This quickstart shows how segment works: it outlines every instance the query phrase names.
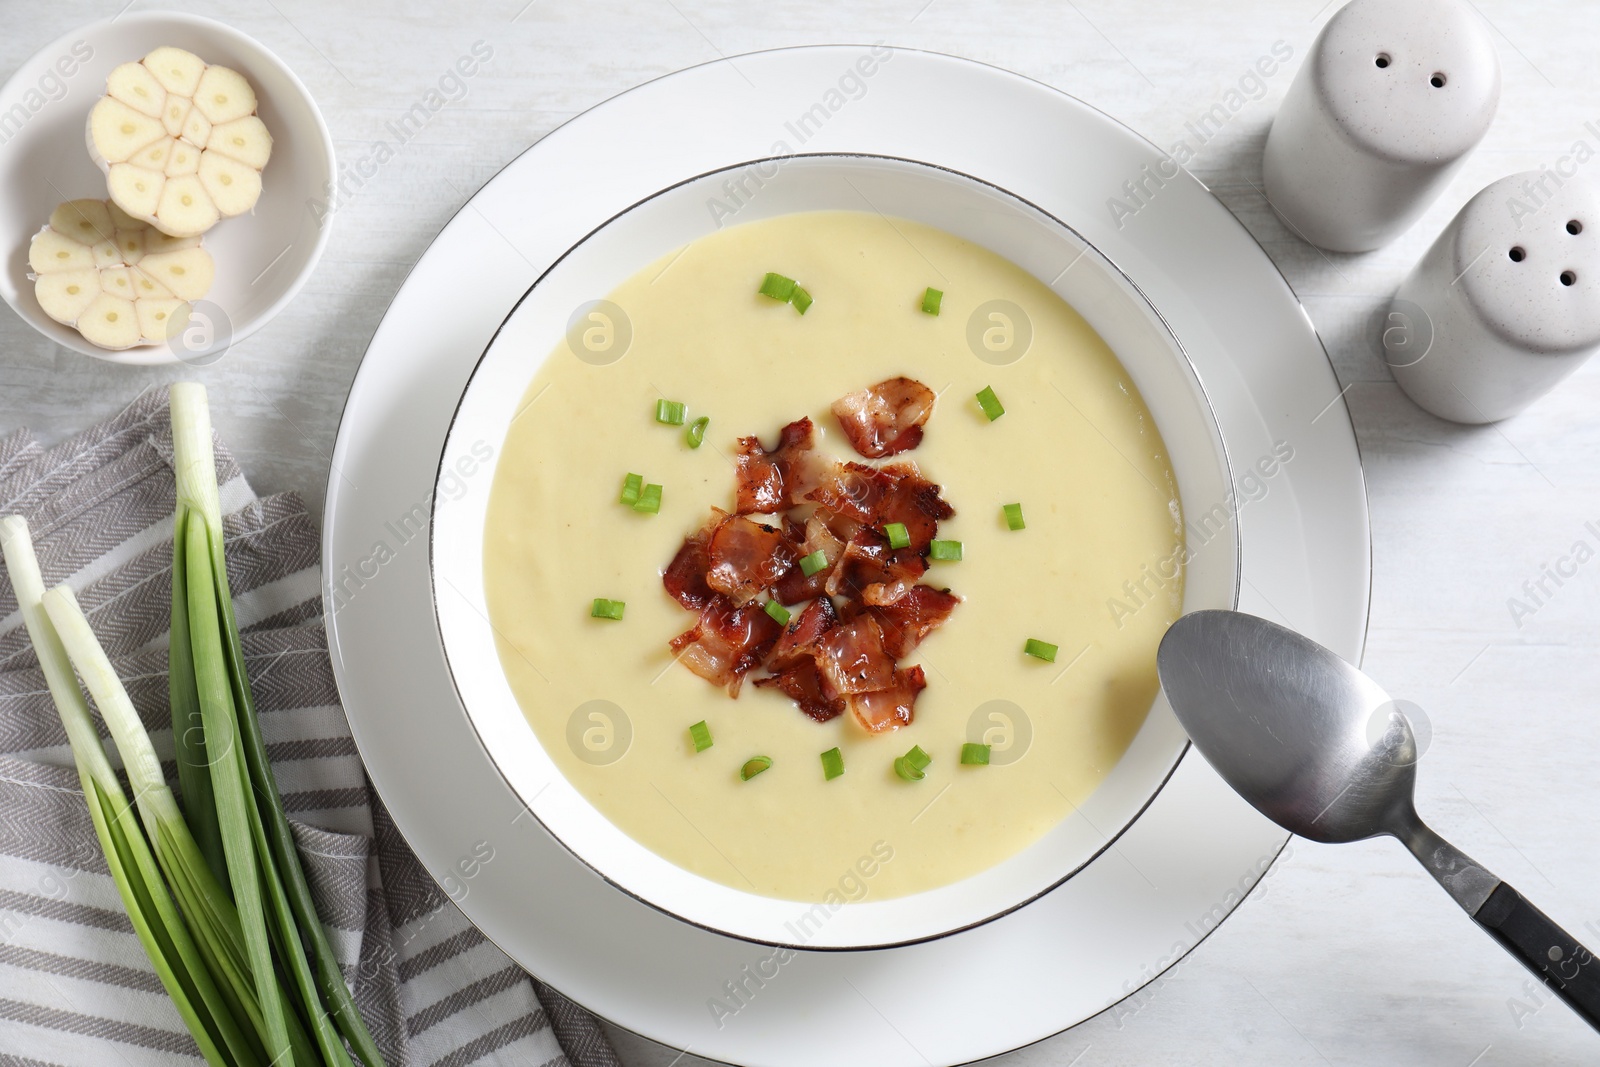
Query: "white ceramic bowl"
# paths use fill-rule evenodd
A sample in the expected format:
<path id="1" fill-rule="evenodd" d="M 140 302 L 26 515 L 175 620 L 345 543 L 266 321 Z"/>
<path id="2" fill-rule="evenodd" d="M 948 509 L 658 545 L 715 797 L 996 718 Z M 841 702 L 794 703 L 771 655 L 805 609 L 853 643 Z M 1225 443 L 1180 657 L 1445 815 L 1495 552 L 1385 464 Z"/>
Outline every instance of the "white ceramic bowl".
<path id="1" fill-rule="evenodd" d="M 199 365 L 215 361 L 226 348 L 262 328 L 300 290 L 320 257 L 331 232 L 332 215 L 317 209 L 336 173 L 332 140 L 313 98 L 289 67 L 261 44 L 218 21 L 176 12 L 129 13 L 75 30 L 43 48 L 20 67 L 0 90 L 0 254 L 6 267 L 0 274 L 0 296 L 37 330 L 69 349 L 111 362 L 142 365 L 183 362 Z M 107 74 L 117 65 L 139 59 L 159 45 L 175 45 L 244 74 L 258 93 L 258 113 L 274 138 L 273 152 L 263 174 L 263 193 L 253 213 L 221 221 L 203 238 L 216 263 L 216 280 L 184 335 L 167 344 L 109 352 L 89 344 L 74 330 L 49 318 L 37 304 L 27 262 L 28 245 L 58 204 L 70 199 L 107 197 L 105 176 L 88 156 L 84 131 L 90 107 L 104 94 Z"/>
<path id="2" fill-rule="evenodd" d="M 801 211 L 861 208 L 863 199 L 985 246 L 1049 284 L 1103 336 L 1137 385 L 1167 445 L 1185 514 L 1192 519 L 1222 505 L 1224 529 L 1188 565 L 1184 611 L 1236 605 L 1239 543 L 1231 505 L 1232 480 L 1219 430 L 1196 373 L 1156 310 L 1114 265 L 1068 227 L 1013 195 L 965 175 L 919 163 L 876 156 L 815 155 L 765 162 L 761 192 L 741 209 L 738 223 Z M 467 713 L 499 770 L 543 825 L 574 854 L 625 892 L 686 921 L 750 941 L 793 945 L 792 924 L 808 905 L 743 892 L 687 872 L 645 848 L 609 822 L 561 774 L 524 718 L 500 665 L 483 593 L 483 531 L 489 493 L 434 493 L 431 567 L 435 607 L 450 669 Z M 845 904 L 804 943 L 808 949 L 878 947 L 932 938 L 996 918 L 1053 888 L 1109 846 L 1161 789 L 1188 741 L 1162 696 L 1120 762 L 1079 810 L 1018 855 L 955 884 L 901 898 Z M 485 352 L 463 396 L 444 449 L 441 470 L 453 470 L 477 441 L 502 441 L 531 378 L 564 335 L 572 308 L 602 296 L 646 264 L 717 228 L 705 205 L 730 174 L 719 170 L 669 188 L 613 217 L 558 260 L 512 311 Z M 497 448 L 482 478 L 492 478 L 502 450 Z"/>

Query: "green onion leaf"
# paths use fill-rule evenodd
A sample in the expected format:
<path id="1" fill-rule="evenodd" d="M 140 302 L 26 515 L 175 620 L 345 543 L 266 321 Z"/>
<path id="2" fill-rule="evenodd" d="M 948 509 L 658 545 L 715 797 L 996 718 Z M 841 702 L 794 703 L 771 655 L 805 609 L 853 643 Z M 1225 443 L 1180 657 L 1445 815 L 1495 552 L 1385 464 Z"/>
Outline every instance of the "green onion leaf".
<path id="1" fill-rule="evenodd" d="M 1024 651 L 1026 655 L 1050 662 L 1054 662 L 1059 649 L 1057 645 L 1035 639 L 1030 638 L 1025 641 Z"/>
<path id="2" fill-rule="evenodd" d="M 686 442 L 691 449 L 698 449 L 703 442 L 710 417 L 702 416 L 692 422 L 686 432 Z"/>
<path id="3" fill-rule="evenodd" d="M 962 542 L 953 540 L 932 540 L 929 545 L 929 559 L 935 561 L 960 561 L 963 557 L 963 549 Z"/>
<path id="4" fill-rule="evenodd" d="M 642 475 L 629 472 L 625 477 L 619 503 L 630 507 L 635 506 L 637 502 L 644 483 Z"/>
<path id="5" fill-rule="evenodd" d="M 962 745 L 960 760 L 961 765 L 978 766 L 988 766 L 990 762 L 991 747 L 987 744 L 969 742 Z"/>
<path id="6" fill-rule="evenodd" d="M 983 412 L 991 422 L 1004 415 L 1005 410 L 991 386 L 986 386 L 975 396 Z"/>
<path id="7" fill-rule="evenodd" d="M 803 574 L 807 577 L 811 577 L 828 566 L 828 561 L 825 553 L 820 549 L 800 558 L 799 564 Z"/>
<path id="8" fill-rule="evenodd" d="M 931 756 L 918 745 L 914 745 L 904 756 L 908 763 L 920 770 L 925 770 L 932 762 Z"/>
<path id="9" fill-rule="evenodd" d="M 1025 523 L 1021 503 L 1016 503 L 1002 505 L 1003 512 L 1008 528 L 1013 532 L 1025 529 Z"/>
<path id="10" fill-rule="evenodd" d="M 655 420 L 659 423 L 670 425 L 683 425 L 686 415 L 686 405 L 680 402 L 663 399 L 657 399 L 655 411 Z"/>
<path id="11" fill-rule="evenodd" d="M 637 499 L 632 506 L 635 511 L 653 514 L 659 512 L 662 499 L 662 485 L 653 483 L 642 486 Z"/>
<path id="12" fill-rule="evenodd" d="M 748 781 L 771 767 L 773 762 L 770 757 L 761 755 L 753 757 L 745 762 L 740 769 L 740 777 L 742 781 Z"/>
<path id="13" fill-rule="evenodd" d="M 620 621 L 624 618 L 625 601 L 596 598 L 592 602 L 591 617 Z"/>
<path id="14" fill-rule="evenodd" d="M 702 752 L 712 747 L 713 739 L 708 723 L 703 720 L 689 727 L 689 733 L 696 752 Z"/>
<path id="15" fill-rule="evenodd" d="M 831 780 L 840 776 L 844 773 L 844 762 L 841 750 L 835 747 L 820 754 L 825 780 Z"/>
<path id="16" fill-rule="evenodd" d="M 778 301 L 785 302 L 790 300 L 796 288 L 796 281 L 780 274 L 769 272 L 764 276 L 758 291 L 762 295 Z"/>
<path id="17" fill-rule="evenodd" d="M 943 292 L 930 287 L 925 290 L 921 304 L 921 309 L 924 313 L 935 316 L 939 315 Z"/>
<path id="18" fill-rule="evenodd" d="M 792 613 L 775 600 L 769 600 L 763 605 L 765 613 L 781 626 L 788 625 Z"/>
<path id="19" fill-rule="evenodd" d="M 811 295 L 799 285 L 795 285 L 790 297 L 790 302 L 796 309 L 799 314 L 804 315 L 813 302 Z"/>
<path id="20" fill-rule="evenodd" d="M 907 547 L 911 544 L 908 528 L 902 523 L 889 523 L 884 526 L 883 531 L 889 542 L 891 548 L 898 549 Z"/>

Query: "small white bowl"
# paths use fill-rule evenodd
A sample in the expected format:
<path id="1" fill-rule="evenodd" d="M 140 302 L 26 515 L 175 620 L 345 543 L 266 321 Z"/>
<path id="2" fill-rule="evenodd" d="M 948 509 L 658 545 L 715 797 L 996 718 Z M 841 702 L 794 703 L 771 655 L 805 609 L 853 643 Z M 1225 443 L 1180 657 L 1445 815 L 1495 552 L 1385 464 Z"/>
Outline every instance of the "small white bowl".
<path id="1" fill-rule="evenodd" d="M 624 210 L 563 255 L 514 307 L 479 362 L 454 417 L 439 469 L 452 470 L 478 441 L 502 442 L 532 377 L 566 331 L 571 309 L 610 291 L 644 265 L 718 228 L 717 218 L 704 207 L 731 175 L 753 169 L 763 180 L 760 193 L 741 208 L 738 222 L 814 210 L 860 210 L 862 203 L 893 205 L 894 214 L 945 229 L 1007 258 L 1046 283 L 1077 310 L 1112 348 L 1136 385 L 1166 443 L 1185 516 L 1205 524 L 1231 496 L 1232 476 L 1214 413 L 1188 357 L 1159 314 L 1118 267 L 1066 225 L 1004 190 L 954 171 L 901 159 L 860 155 L 815 155 L 754 162 L 690 178 Z M 458 496 L 438 491 L 431 517 L 431 562 L 435 608 L 449 668 L 468 716 L 502 775 L 555 838 L 607 880 L 653 907 L 710 930 L 765 944 L 794 945 L 793 919 L 806 905 L 744 892 L 681 869 L 636 842 L 607 819 L 564 777 L 527 722 L 502 669 L 484 594 L 483 548 L 488 492 Z M 807 941 L 806 948 L 861 949 L 928 940 L 999 917 L 1059 885 L 1113 843 L 1162 788 L 1189 742 L 1162 694 L 1120 761 L 1078 810 L 1022 852 L 957 883 L 905 897 L 845 904 Z M 1183 611 L 1236 606 L 1239 582 L 1238 530 L 1233 510 L 1224 504 L 1216 551 L 1196 552 L 1187 566 Z M 505 450 L 496 449 L 478 476 L 491 482 Z"/>
<path id="2" fill-rule="evenodd" d="M 255 40 L 217 21 L 176 12 L 130 13 L 72 31 L 40 50 L 17 70 L 0 90 L 0 258 L 0 296 L 37 330 L 68 349 L 111 362 L 134 365 L 214 362 L 227 347 L 260 329 L 299 292 L 324 250 L 333 218 L 322 207 L 336 172 L 331 135 L 309 91 L 284 62 Z M 263 192 L 253 214 L 220 221 L 203 239 L 218 268 L 212 291 L 198 303 L 190 327 L 171 343 L 110 352 L 91 345 L 73 329 L 49 318 L 38 305 L 29 275 L 28 245 L 59 203 L 77 198 L 107 198 L 106 177 L 88 157 L 84 131 L 90 108 L 105 91 L 107 74 L 118 64 L 138 60 L 160 44 L 177 46 L 244 74 L 258 94 L 258 113 L 275 140 L 263 177 Z"/>

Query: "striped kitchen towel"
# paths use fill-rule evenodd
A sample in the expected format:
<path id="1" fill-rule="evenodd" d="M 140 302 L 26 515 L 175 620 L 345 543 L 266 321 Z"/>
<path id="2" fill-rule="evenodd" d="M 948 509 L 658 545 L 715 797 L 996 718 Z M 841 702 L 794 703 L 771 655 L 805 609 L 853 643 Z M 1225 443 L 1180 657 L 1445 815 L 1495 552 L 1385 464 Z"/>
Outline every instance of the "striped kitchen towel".
<path id="1" fill-rule="evenodd" d="M 523 972 L 470 924 L 419 864 L 369 786 L 339 702 L 321 626 L 317 529 L 294 494 L 258 499 L 220 441 L 216 449 L 228 569 L 265 740 L 321 915 L 375 1040 L 391 1067 L 458 1067 L 505 1064 L 616 1067 L 618 1061 L 594 1018 Z M 99 849 L 64 734 L 27 639 L 9 582 L 0 582 L 0 1064 L 4 1067 L 193 1067 L 204 1062 L 139 946 Z M 154 388 L 110 420 L 56 447 L 41 448 L 25 430 L 0 439 L 0 514 L 22 513 L 30 522 L 46 584 L 70 583 L 137 706 L 176 789 L 166 675 L 174 487 L 167 391 Z"/>

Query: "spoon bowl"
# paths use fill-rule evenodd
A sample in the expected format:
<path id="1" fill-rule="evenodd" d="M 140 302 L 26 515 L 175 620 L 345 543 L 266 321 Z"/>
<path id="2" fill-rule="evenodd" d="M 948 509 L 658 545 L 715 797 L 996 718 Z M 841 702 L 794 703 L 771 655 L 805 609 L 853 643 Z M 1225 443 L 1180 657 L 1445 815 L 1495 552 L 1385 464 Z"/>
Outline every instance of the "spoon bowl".
<path id="1" fill-rule="evenodd" d="M 1327 844 L 1355 841 L 1403 829 L 1415 818 L 1412 803 L 1417 747 L 1410 725 L 1389 695 L 1363 673 L 1327 649 L 1293 631 L 1235 611 L 1197 611 L 1181 618 L 1169 631 L 1158 652 L 1158 670 L 1178 718 L 1200 751 L 1228 783 L 1262 813 L 1300 836 Z"/>

